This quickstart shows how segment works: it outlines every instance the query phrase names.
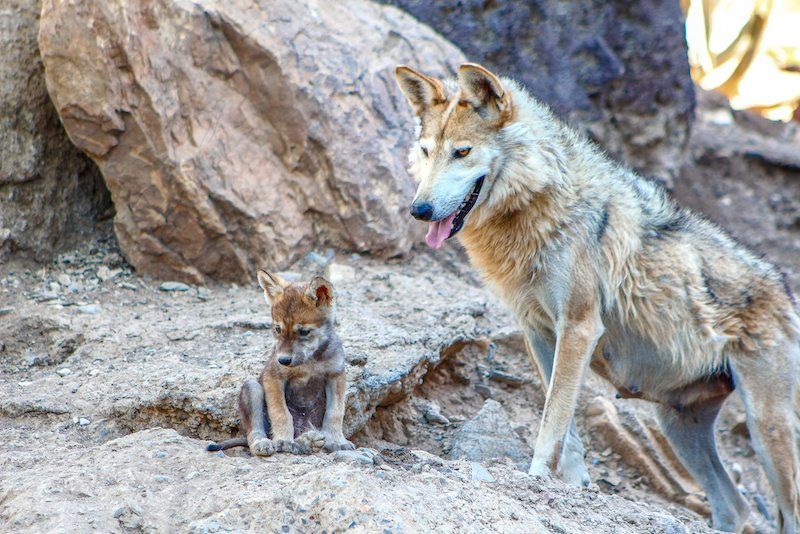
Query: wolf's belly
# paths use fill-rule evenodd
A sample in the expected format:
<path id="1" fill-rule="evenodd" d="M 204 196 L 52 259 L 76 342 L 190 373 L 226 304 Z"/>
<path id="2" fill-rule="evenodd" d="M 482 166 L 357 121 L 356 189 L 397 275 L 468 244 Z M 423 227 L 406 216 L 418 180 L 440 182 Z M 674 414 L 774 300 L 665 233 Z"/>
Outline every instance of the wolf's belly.
<path id="1" fill-rule="evenodd" d="M 610 328 L 598 345 L 592 358 L 592 369 L 618 389 L 618 396 L 625 398 L 638 398 L 667 404 L 680 409 L 700 401 L 728 395 L 735 387 L 729 366 L 720 353 L 709 352 L 698 354 L 676 353 L 632 333 Z"/>

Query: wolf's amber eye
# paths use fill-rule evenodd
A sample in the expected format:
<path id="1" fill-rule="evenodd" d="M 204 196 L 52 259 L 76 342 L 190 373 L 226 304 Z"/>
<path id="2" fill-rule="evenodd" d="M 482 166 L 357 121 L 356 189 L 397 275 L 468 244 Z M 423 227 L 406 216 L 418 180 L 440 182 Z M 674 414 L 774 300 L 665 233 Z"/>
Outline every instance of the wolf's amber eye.
<path id="1" fill-rule="evenodd" d="M 468 155 L 471 151 L 471 147 L 464 147 L 462 148 L 456 149 L 453 154 L 453 157 L 457 159 L 462 158 Z"/>
<path id="2" fill-rule="evenodd" d="M 428 149 L 423 146 L 421 146 L 421 149 L 425 157 L 428 157 Z"/>
<path id="3" fill-rule="evenodd" d="M 301 327 L 296 330 L 297 334 L 301 337 L 305 337 L 309 335 L 310 333 L 310 329 Z"/>

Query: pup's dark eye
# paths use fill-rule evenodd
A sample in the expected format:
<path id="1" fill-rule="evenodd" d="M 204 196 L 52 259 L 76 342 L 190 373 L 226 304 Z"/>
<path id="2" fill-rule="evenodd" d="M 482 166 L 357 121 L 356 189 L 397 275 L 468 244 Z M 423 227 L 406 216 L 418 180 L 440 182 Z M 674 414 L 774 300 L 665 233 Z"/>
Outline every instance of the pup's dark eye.
<path id="1" fill-rule="evenodd" d="M 421 146 L 421 149 L 425 157 L 428 157 L 428 149 L 423 146 Z"/>
<path id="2" fill-rule="evenodd" d="M 299 336 L 301 337 L 305 337 L 309 335 L 311 331 L 309 328 L 298 328 L 296 331 Z"/>
<path id="3" fill-rule="evenodd" d="M 468 155 L 471 151 L 471 147 L 464 147 L 462 148 L 456 149 L 453 153 L 453 157 L 456 159 L 462 158 Z"/>
<path id="4" fill-rule="evenodd" d="M 280 325 L 276 324 L 275 326 L 274 324 L 274 332 L 279 335 L 280 333 L 281 335 L 282 330 Z"/>

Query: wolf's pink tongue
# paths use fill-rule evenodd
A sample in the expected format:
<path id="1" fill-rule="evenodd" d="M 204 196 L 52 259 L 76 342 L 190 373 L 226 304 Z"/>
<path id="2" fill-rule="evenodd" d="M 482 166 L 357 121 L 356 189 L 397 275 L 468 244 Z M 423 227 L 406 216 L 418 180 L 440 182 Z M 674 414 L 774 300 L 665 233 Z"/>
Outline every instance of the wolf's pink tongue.
<path id="1" fill-rule="evenodd" d="M 434 249 L 440 248 L 444 242 L 449 236 L 456 213 L 455 212 L 443 220 L 429 223 L 429 229 L 426 235 L 426 242 L 428 246 Z"/>

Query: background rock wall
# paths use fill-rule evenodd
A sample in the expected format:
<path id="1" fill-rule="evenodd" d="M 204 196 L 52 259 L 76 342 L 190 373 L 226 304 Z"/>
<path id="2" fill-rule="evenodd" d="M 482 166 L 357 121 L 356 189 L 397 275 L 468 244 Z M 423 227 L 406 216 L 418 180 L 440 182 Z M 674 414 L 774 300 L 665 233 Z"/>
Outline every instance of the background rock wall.
<path id="1" fill-rule="evenodd" d="M 13 254 L 46 261 L 55 253 L 73 246 L 82 239 L 104 231 L 96 225 L 98 217 L 110 214 L 111 202 L 101 176 L 95 165 L 70 143 L 49 98 L 45 85 L 43 68 L 37 44 L 40 4 L 39 0 L 5 0 L 0 11 L 0 141 L 0 262 Z"/>

